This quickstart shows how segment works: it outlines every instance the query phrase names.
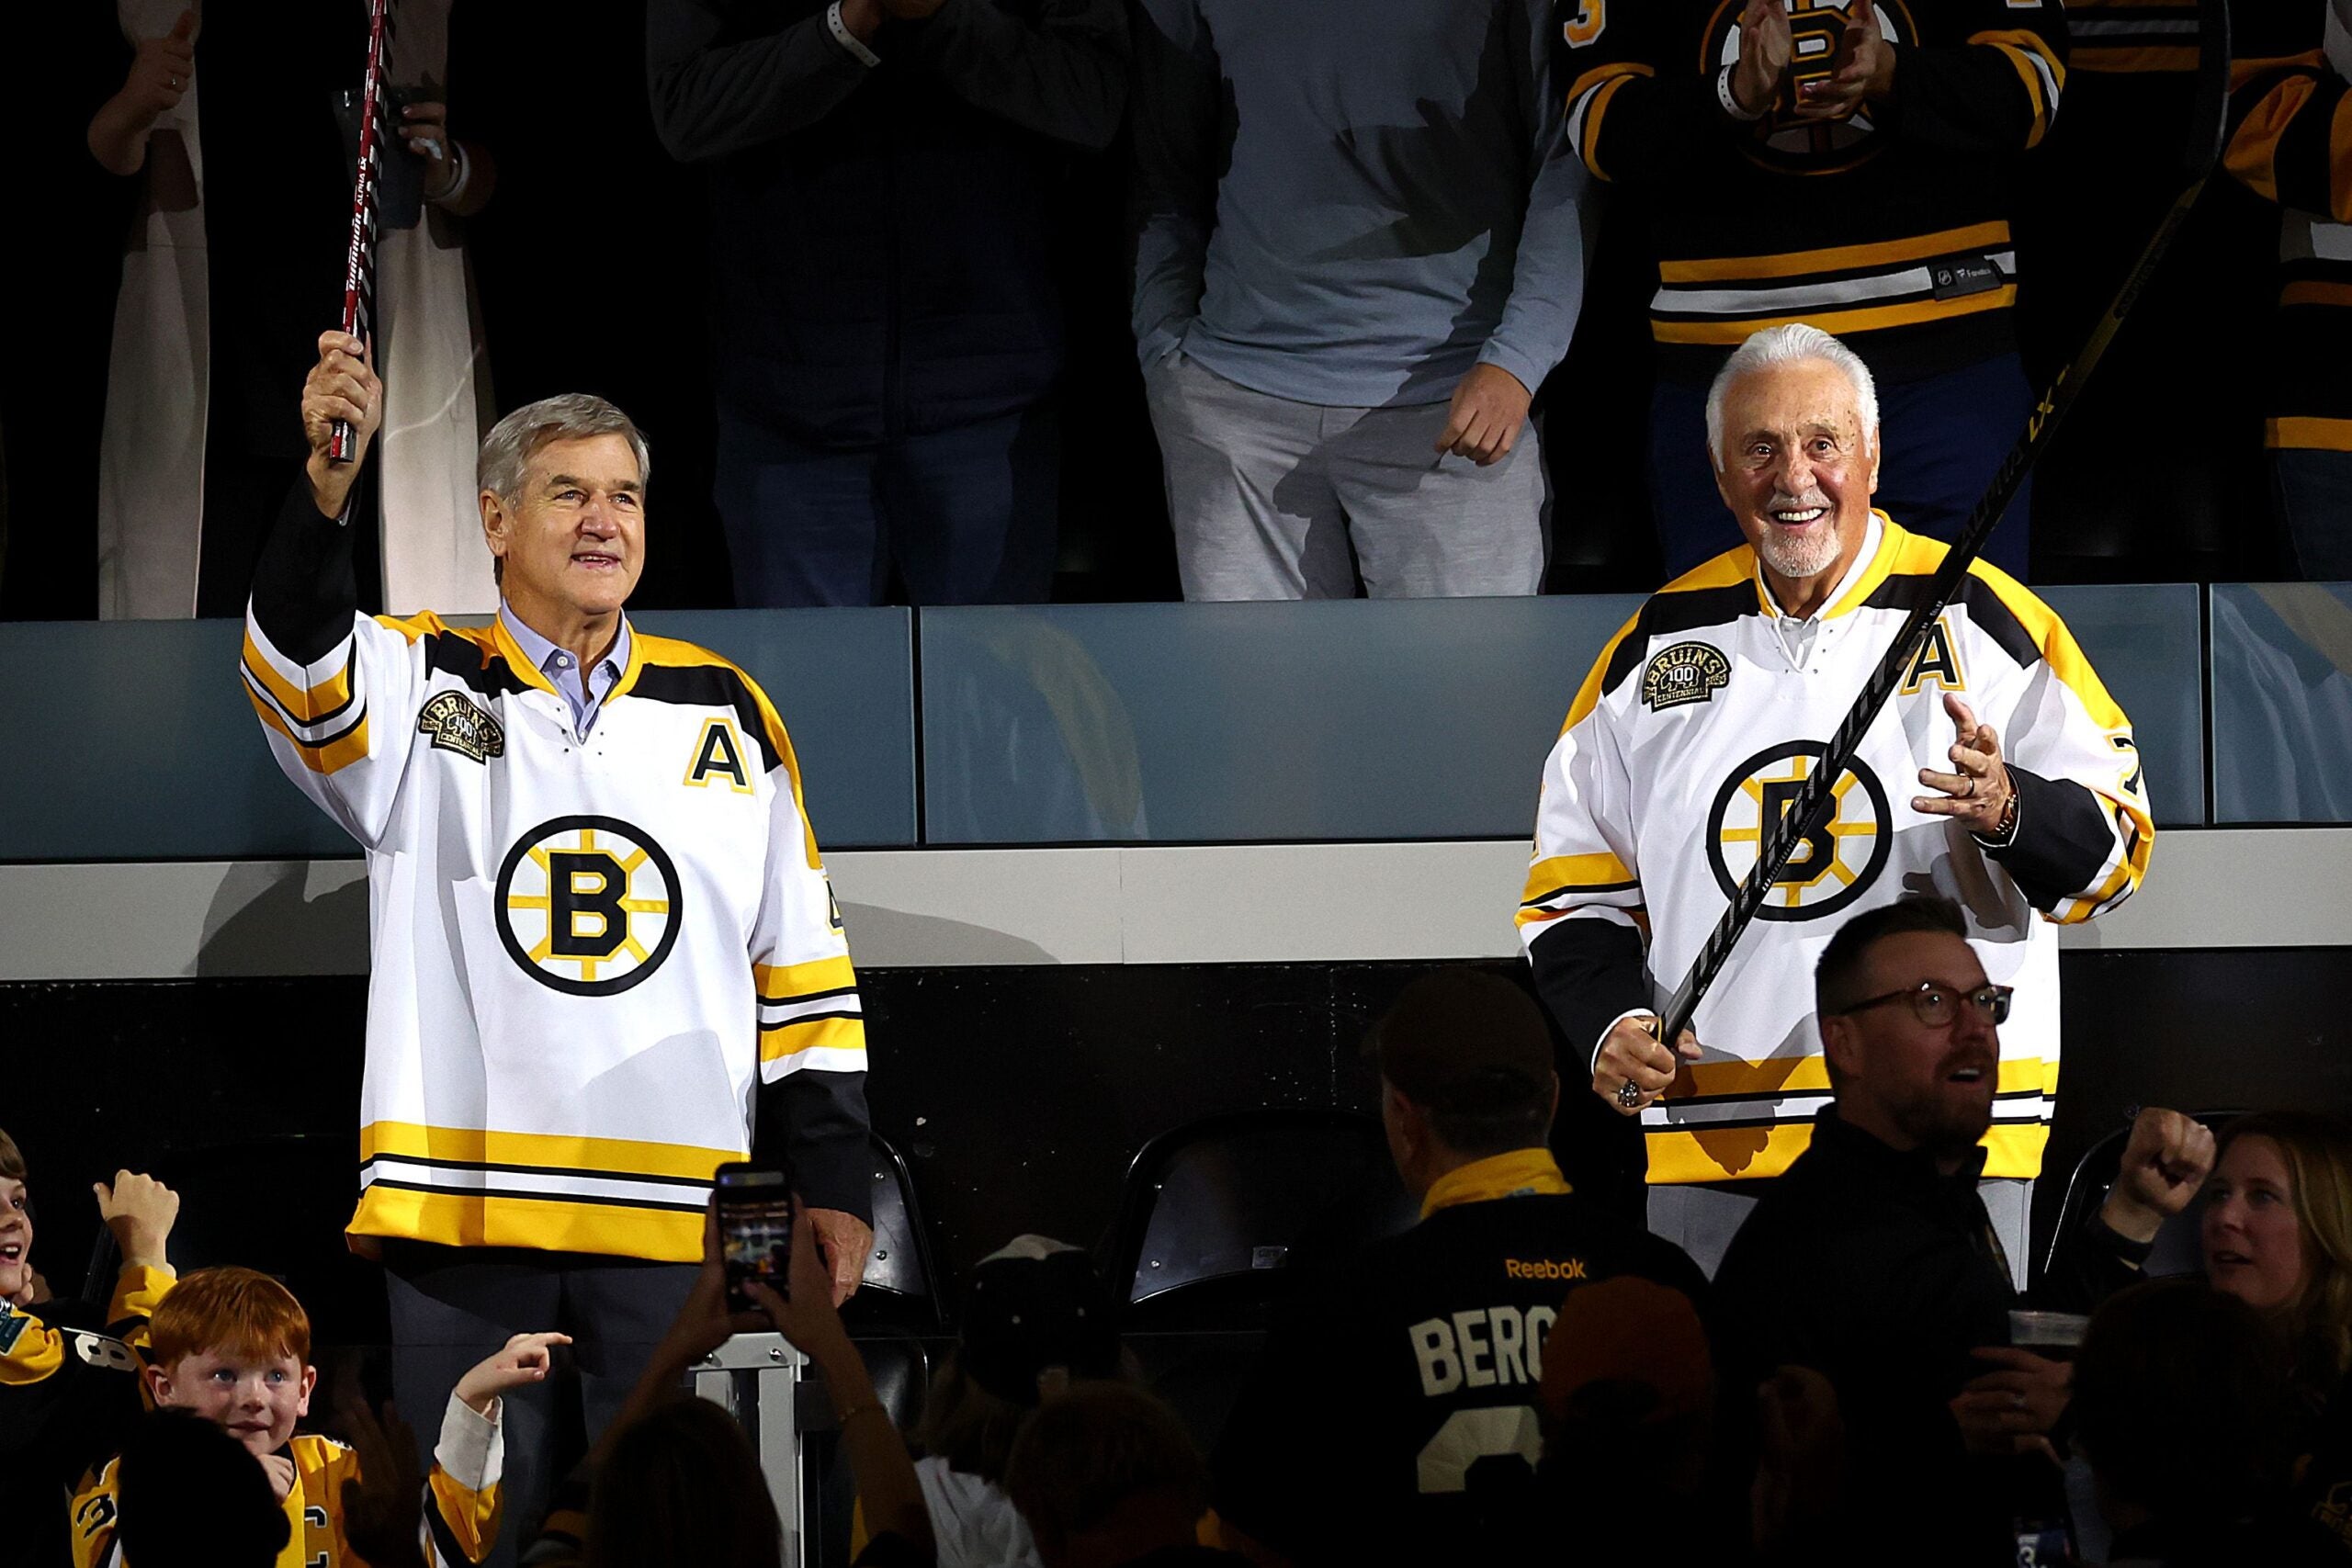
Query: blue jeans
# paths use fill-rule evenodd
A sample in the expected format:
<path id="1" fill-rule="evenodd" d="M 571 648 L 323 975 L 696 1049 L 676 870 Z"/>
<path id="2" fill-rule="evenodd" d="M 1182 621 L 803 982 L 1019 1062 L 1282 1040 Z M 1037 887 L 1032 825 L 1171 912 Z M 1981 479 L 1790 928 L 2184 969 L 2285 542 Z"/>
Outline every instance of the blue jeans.
<path id="1" fill-rule="evenodd" d="M 1883 452 L 1874 504 L 1907 530 L 1948 541 L 1956 537 L 2007 451 L 2022 433 L 2034 395 L 2013 353 L 1939 376 L 1877 386 Z M 1741 542 L 1737 527 L 1716 490 L 1705 434 L 1706 387 L 1660 379 L 1654 391 L 1650 434 L 1651 494 L 1668 581 Z M 1982 557 L 2022 581 L 2027 577 L 2031 479 L 2028 475 L 1992 536 Z"/>
<path id="2" fill-rule="evenodd" d="M 1060 449 L 1057 416 L 1050 402 L 950 431 L 897 436 L 875 446 L 841 449 L 814 446 L 784 434 L 720 403 L 714 495 L 730 551 L 736 603 L 745 608 L 883 604 L 894 564 L 910 602 L 928 605 L 1044 602 L 1049 599 L 1057 536 Z"/>

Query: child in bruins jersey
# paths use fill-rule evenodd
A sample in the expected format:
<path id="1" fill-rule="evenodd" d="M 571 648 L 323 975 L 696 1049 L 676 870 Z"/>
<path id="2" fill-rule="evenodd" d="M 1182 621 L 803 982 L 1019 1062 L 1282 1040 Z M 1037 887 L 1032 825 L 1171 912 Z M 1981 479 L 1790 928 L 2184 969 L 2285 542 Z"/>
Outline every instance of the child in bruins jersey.
<path id="1" fill-rule="evenodd" d="M 288 1540 L 278 1560 L 285 1568 L 349 1568 L 423 1562 L 443 1568 L 482 1561 L 496 1535 L 503 1452 L 500 1394 L 547 1377 L 551 1346 L 570 1341 L 561 1334 L 520 1334 L 459 1380 L 444 1414 L 433 1470 L 424 1485 L 424 1529 L 417 1529 L 398 1470 L 368 1485 L 355 1450 L 324 1437 L 294 1433 L 295 1422 L 308 1413 L 317 1369 L 308 1364 L 311 1325 L 300 1303 L 277 1281 L 247 1268 L 215 1268 L 192 1272 L 159 1306 L 150 1325 L 149 1374 L 156 1404 L 197 1412 L 230 1433 L 258 1461 L 288 1516 Z M 76 1492 L 72 1513 L 75 1568 L 124 1568 L 116 1537 L 119 1463 L 111 1460 Z M 388 1443 L 383 1461 L 397 1457 Z"/>
<path id="2" fill-rule="evenodd" d="M 27 1165 L 15 1142 L 0 1131 L 0 1568 L 49 1568 L 65 1556 L 64 1507 L 77 1475 L 118 1447 L 142 1410 L 137 1353 L 148 1314 L 173 1281 L 164 1249 L 179 1204 L 175 1193 L 149 1177 L 126 1171 L 95 1188 L 101 1217 L 116 1238 L 124 1259 L 109 1302 L 54 1302 L 33 1265 L 34 1217 Z"/>

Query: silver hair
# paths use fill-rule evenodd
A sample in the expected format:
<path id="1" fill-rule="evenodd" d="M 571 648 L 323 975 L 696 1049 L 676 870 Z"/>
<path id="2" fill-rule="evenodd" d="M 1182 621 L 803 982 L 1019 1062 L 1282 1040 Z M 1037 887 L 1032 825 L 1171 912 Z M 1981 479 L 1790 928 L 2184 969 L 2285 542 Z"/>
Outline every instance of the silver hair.
<path id="1" fill-rule="evenodd" d="M 514 411 L 499 421 L 481 444 L 478 457 L 478 488 L 512 502 L 524 487 L 530 457 L 548 442 L 617 434 L 625 436 L 636 458 L 640 487 L 650 482 L 650 448 L 643 434 L 622 411 L 605 400 L 587 393 L 568 393 L 544 399 Z"/>
<path id="2" fill-rule="evenodd" d="M 1862 359 L 1837 338 L 1811 325 L 1800 322 L 1762 330 L 1747 337 L 1722 367 L 1710 388 L 1705 405 L 1706 434 L 1710 457 L 1718 471 L 1724 468 L 1723 410 L 1730 385 L 1745 375 L 1769 367 L 1809 361 L 1826 362 L 1842 371 L 1853 385 L 1857 411 L 1865 441 L 1876 444 L 1879 412 L 1873 378 Z"/>

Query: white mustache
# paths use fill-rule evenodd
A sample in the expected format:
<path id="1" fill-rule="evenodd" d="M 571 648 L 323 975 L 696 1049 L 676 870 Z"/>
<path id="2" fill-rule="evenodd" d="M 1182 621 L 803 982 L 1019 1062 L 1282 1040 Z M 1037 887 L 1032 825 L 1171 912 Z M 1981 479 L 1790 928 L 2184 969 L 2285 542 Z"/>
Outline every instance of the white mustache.
<path id="1" fill-rule="evenodd" d="M 1767 512 L 1794 511 L 1819 508 L 1826 511 L 1831 509 L 1827 498 L 1816 490 L 1795 498 L 1777 491 L 1768 503 Z"/>

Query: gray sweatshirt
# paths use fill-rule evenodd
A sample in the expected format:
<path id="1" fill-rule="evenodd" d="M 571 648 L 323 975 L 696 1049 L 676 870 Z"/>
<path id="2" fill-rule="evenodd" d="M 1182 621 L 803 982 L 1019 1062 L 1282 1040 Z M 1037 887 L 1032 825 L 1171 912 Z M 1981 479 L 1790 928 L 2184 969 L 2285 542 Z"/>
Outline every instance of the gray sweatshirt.
<path id="1" fill-rule="evenodd" d="M 1582 291 L 1582 164 L 1560 141 L 1563 93 L 1550 68 L 1554 27 L 1550 0 L 1142 0 L 1135 36 L 1134 331 L 1146 368 L 1180 348 L 1216 373 L 1259 392 L 1326 406 L 1376 406 L 1443 401 L 1475 362 L 1497 364 L 1533 389 L 1566 351 Z"/>

